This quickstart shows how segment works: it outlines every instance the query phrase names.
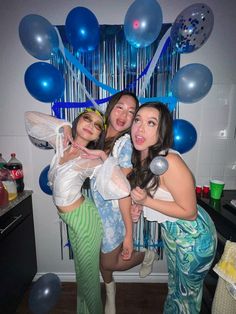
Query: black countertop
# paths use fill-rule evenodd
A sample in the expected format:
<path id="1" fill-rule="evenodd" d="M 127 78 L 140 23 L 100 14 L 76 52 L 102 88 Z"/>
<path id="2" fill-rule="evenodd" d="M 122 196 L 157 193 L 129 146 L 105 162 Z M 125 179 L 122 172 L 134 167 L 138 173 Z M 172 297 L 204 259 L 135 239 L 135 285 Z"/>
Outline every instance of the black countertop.
<path id="1" fill-rule="evenodd" d="M 197 203 L 205 209 L 211 217 L 215 224 L 218 233 L 226 240 L 236 241 L 236 207 L 229 203 L 232 199 L 236 200 L 236 190 L 224 190 L 222 196 L 220 200 L 215 200 L 210 198 L 206 196 L 197 196 Z"/>
<path id="2" fill-rule="evenodd" d="M 31 190 L 25 190 L 21 193 L 19 193 L 15 199 L 11 201 L 9 201 L 8 205 L 3 207 L 0 207 L 0 217 L 4 215 L 4 214 L 8 212 L 18 204 L 26 198 L 31 195 L 32 195 L 33 191 Z"/>

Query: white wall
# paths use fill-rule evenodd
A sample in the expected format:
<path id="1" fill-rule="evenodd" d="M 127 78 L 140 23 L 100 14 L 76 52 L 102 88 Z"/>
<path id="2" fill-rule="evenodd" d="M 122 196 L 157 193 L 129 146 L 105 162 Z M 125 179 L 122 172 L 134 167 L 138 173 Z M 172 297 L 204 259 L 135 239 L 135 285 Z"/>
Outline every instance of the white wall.
<path id="1" fill-rule="evenodd" d="M 44 151 L 36 148 L 29 141 L 25 133 L 23 115 L 26 110 L 36 110 L 50 114 L 50 105 L 38 101 L 30 96 L 24 85 L 24 74 L 28 66 L 38 61 L 26 52 L 20 42 L 18 35 L 18 28 L 20 20 L 28 14 L 37 14 L 45 17 L 54 25 L 65 24 L 66 17 L 70 10 L 77 6 L 83 6 L 93 11 L 100 24 L 123 24 L 125 15 L 132 1 L 116 0 L 83 0 L 79 1 L 55 0 L 13 0 L 0 2 L 1 23 L 0 34 L 1 41 L 0 62 L 0 150 L 7 160 L 11 152 L 16 152 L 17 157 L 23 162 L 26 188 L 34 191 L 33 200 L 38 266 L 38 273 L 53 272 L 59 274 L 66 280 L 74 278 L 73 261 L 60 261 L 60 249 L 59 231 L 57 214 L 50 197 L 42 192 L 38 185 L 38 178 L 43 168 L 48 165 L 53 153 L 52 151 Z M 236 6 L 234 0 L 207 0 L 203 2 L 208 4 L 213 11 L 215 20 L 213 31 L 208 41 L 198 50 L 190 54 L 181 55 L 181 65 L 198 62 L 203 64 L 210 68 L 213 74 L 214 83 L 211 90 L 206 97 L 196 104 L 180 104 L 180 117 L 189 121 L 196 127 L 198 135 L 198 142 L 191 151 L 183 155 L 185 160 L 195 175 L 198 184 L 208 184 L 210 177 L 216 177 L 225 180 L 226 188 L 236 189 L 236 142 L 235 138 L 236 116 L 236 67 L 235 63 L 236 37 L 234 33 L 236 17 Z M 172 23 L 180 12 L 195 1 L 189 0 L 159 0 L 161 6 L 165 23 Z M 165 280 L 165 265 L 161 264 L 155 267 L 154 275 L 145 279 L 149 281 L 160 281 Z M 138 280 L 136 268 L 116 275 L 122 280 Z"/>

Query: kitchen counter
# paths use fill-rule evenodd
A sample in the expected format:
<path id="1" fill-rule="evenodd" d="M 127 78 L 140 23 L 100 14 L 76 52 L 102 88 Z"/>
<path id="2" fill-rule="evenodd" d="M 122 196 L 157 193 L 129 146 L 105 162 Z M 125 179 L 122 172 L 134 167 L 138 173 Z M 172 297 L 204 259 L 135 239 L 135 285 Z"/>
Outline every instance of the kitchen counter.
<path id="1" fill-rule="evenodd" d="M 220 237 L 223 237 L 222 240 L 227 240 L 236 241 L 236 207 L 229 203 L 232 199 L 236 199 L 236 190 L 224 190 L 222 196 L 220 200 L 215 200 L 208 197 L 200 196 L 202 197 L 197 197 L 197 201 L 199 205 L 203 207 L 208 213 L 211 217 L 215 224 L 218 233 Z"/>
<path id="2" fill-rule="evenodd" d="M 15 199 L 11 201 L 9 201 L 8 205 L 3 207 L 0 207 L 0 217 L 2 216 L 16 206 L 25 199 L 31 195 L 32 195 L 33 191 L 29 190 L 26 190 L 21 193 L 19 193 Z"/>
<path id="3" fill-rule="evenodd" d="M 222 196 L 220 200 L 215 200 L 208 197 L 210 196 L 197 196 L 197 203 L 206 210 L 212 219 L 215 225 L 217 232 L 218 243 L 217 246 L 216 255 L 211 268 L 205 279 L 204 283 L 203 296 L 203 304 L 208 311 L 210 313 L 218 278 L 218 276 L 212 269 L 219 260 L 224 250 L 225 243 L 227 240 L 236 241 L 236 209 L 233 205 L 229 204 L 232 199 L 236 199 L 236 190 L 224 190 Z"/>
<path id="4" fill-rule="evenodd" d="M 22 299 L 26 290 L 30 285 L 37 271 L 37 266 L 35 240 L 32 201 L 32 191 L 24 191 L 18 195 L 16 199 L 12 200 L 8 205 L 0 209 L 0 284 L 0 313 L 9 314 L 17 313 L 15 312 Z"/>

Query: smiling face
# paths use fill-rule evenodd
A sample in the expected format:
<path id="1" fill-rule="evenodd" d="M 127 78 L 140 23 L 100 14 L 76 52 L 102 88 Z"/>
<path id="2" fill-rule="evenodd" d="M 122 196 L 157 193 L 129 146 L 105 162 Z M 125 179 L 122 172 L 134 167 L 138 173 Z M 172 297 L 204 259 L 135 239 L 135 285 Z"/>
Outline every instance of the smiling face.
<path id="1" fill-rule="evenodd" d="M 146 158 L 148 154 L 148 149 L 152 146 L 157 143 L 158 139 L 158 132 L 159 116 L 159 112 L 156 108 L 146 107 L 142 108 L 142 106 L 137 113 L 134 119 L 131 129 L 131 135 L 133 143 L 135 149 L 141 152 L 141 157 Z"/>
<path id="2" fill-rule="evenodd" d="M 86 146 L 89 142 L 97 140 L 99 137 L 104 128 L 104 122 L 101 116 L 95 112 L 91 111 L 92 112 L 85 112 L 80 115 L 78 121 L 76 128 L 76 136 L 75 140 L 81 144 Z"/>
<path id="3" fill-rule="evenodd" d="M 114 106 L 111 112 L 109 117 L 108 136 L 110 137 L 115 136 L 119 133 L 124 131 L 130 128 L 131 125 L 135 114 L 136 108 L 137 106 L 136 101 L 132 96 L 128 95 L 123 95 Z"/>

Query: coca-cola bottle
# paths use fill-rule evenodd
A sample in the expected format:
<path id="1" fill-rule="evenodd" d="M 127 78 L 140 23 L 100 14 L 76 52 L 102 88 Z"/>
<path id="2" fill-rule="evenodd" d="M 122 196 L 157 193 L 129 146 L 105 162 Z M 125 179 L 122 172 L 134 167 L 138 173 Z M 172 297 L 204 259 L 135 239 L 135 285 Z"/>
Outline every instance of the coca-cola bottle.
<path id="1" fill-rule="evenodd" d="M 17 188 L 15 180 L 12 177 L 10 172 L 6 167 L 5 169 L 1 163 L 0 165 L 0 182 L 1 182 L 8 193 L 8 200 L 11 201 L 17 197 Z M 4 190 L 2 190 L 1 193 L 3 193 L 4 192 L 6 194 Z M 5 196 L 6 195 L 2 196 L 5 197 Z"/>
<path id="2" fill-rule="evenodd" d="M 0 153 L 0 164 L 2 164 L 4 168 L 5 166 L 6 168 L 7 162 L 2 156 L 2 153 Z"/>
<path id="3" fill-rule="evenodd" d="M 9 160 L 7 164 L 7 168 L 10 170 L 12 178 L 16 181 L 17 188 L 17 192 L 19 193 L 23 192 L 24 188 L 24 179 L 22 163 L 16 158 L 16 154 L 14 153 L 11 154 L 11 159 Z"/>

